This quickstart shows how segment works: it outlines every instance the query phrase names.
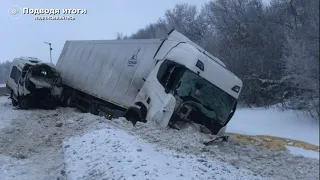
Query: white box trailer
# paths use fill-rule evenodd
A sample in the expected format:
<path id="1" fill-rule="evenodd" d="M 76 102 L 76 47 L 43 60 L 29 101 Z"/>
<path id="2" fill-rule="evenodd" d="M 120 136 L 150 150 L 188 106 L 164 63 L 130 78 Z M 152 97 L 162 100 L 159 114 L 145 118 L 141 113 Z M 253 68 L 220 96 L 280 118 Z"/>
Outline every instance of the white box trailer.
<path id="1" fill-rule="evenodd" d="M 178 122 L 195 122 L 210 130 L 214 135 L 224 132 L 226 125 L 231 118 L 236 108 L 237 101 L 242 85 L 242 81 L 226 68 L 225 64 L 207 52 L 180 33 L 173 29 L 165 39 L 114 40 L 85 40 L 67 41 L 65 44 L 56 66 L 60 72 L 64 86 L 62 102 L 69 106 L 73 105 L 84 111 L 110 118 L 123 115 L 134 124 L 138 121 L 155 121 L 164 127 L 169 125 L 177 127 Z"/>

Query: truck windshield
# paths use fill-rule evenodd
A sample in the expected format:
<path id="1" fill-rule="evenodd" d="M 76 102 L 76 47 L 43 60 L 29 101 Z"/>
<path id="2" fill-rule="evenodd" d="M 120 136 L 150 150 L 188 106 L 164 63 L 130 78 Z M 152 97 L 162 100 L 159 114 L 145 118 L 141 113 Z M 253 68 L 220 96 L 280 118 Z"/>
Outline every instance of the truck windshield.
<path id="1" fill-rule="evenodd" d="M 203 78 L 190 70 L 186 70 L 179 81 L 175 90 L 175 94 L 185 101 L 192 101 L 203 114 L 208 117 L 216 120 L 221 121 L 218 123 L 225 124 L 227 119 L 233 108 L 236 102 L 236 99 L 230 95 Z"/>

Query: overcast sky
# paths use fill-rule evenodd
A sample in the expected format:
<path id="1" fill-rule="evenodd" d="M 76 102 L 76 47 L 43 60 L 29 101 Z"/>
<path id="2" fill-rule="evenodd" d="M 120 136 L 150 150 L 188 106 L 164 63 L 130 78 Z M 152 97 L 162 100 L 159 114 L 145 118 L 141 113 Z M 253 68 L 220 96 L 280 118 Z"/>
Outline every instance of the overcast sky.
<path id="1" fill-rule="evenodd" d="M 202 5 L 210 0 L 95 0 L 93 1 L 83 0 L 2 0 L 0 3 L 0 37 L 1 41 L 0 50 L 1 57 L 0 62 L 11 60 L 15 57 L 26 56 L 36 57 L 45 61 L 50 61 L 49 48 L 45 41 L 52 43 L 53 49 L 53 62 L 55 63 L 59 57 L 61 51 L 66 40 L 79 40 L 114 39 L 118 31 L 129 35 L 135 32 L 149 23 L 154 22 L 164 15 L 165 10 L 173 8 L 175 4 L 180 3 L 196 4 L 200 9 Z M 34 15 L 23 14 L 17 19 L 12 19 L 9 15 L 9 9 L 12 5 L 16 5 L 22 8 L 26 7 L 34 9 L 38 8 L 49 9 L 87 9 L 87 14 L 83 15 L 78 15 L 75 20 L 67 20 L 55 21 L 51 20 L 41 21 L 34 20 Z"/>

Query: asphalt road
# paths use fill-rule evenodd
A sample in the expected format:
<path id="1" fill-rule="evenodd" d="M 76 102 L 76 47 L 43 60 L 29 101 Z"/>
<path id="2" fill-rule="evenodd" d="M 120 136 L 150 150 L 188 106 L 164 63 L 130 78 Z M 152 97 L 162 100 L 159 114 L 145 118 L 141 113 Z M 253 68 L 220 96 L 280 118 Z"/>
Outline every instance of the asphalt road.
<path id="1" fill-rule="evenodd" d="M 4 96 L 4 95 L 8 94 L 8 92 L 6 88 L 7 87 L 0 87 L 0 96 Z"/>

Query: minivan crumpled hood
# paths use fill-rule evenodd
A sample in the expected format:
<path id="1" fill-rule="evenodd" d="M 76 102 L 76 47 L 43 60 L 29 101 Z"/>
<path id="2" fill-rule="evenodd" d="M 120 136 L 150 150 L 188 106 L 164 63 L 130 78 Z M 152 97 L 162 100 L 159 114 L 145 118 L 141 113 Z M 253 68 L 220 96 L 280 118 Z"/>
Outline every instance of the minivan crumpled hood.
<path id="1" fill-rule="evenodd" d="M 29 78 L 31 82 L 33 82 L 35 84 L 36 88 L 50 88 L 48 89 L 52 88 L 52 84 L 44 79 L 37 78 L 33 77 L 32 77 L 30 78 Z"/>

